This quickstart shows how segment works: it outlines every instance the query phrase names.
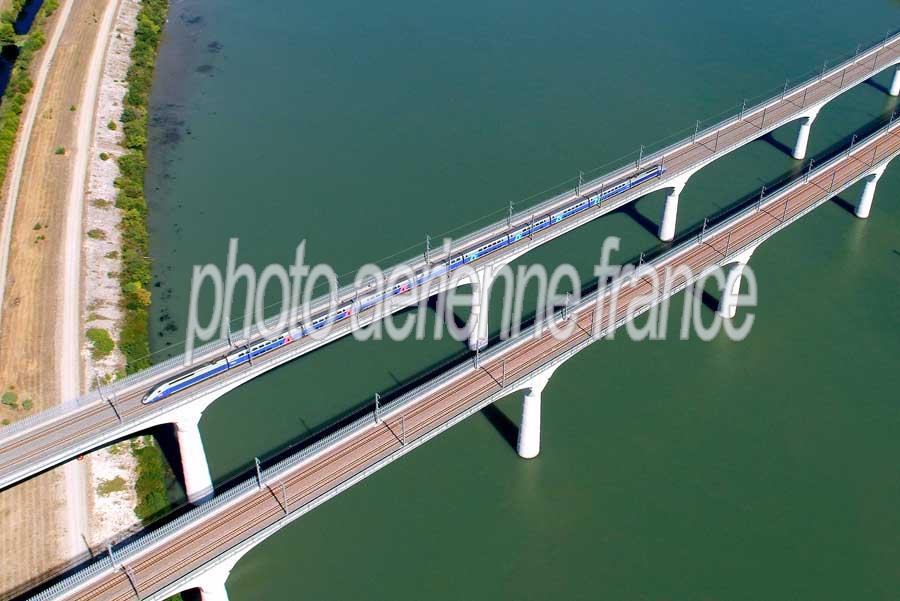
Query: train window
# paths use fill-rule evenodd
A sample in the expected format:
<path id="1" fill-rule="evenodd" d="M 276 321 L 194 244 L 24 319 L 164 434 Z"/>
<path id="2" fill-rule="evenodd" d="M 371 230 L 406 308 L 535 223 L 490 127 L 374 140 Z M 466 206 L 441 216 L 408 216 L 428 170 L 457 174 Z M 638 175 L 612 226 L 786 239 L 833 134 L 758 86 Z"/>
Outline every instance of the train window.
<path id="1" fill-rule="evenodd" d="M 184 381 L 194 376 L 196 372 L 192 372 L 188 374 L 177 379 L 172 381 L 169 385 L 175 385 Z"/>

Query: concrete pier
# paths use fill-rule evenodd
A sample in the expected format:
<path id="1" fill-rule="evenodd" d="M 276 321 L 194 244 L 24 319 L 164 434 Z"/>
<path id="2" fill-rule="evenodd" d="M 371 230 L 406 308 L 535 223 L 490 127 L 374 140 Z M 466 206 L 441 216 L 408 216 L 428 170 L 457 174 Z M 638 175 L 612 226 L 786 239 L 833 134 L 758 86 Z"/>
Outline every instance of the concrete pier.
<path id="1" fill-rule="evenodd" d="M 196 577 L 185 582 L 179 592 L 195 589 L 199 590 L 201 599 L 205 601 L 229 601 L 229 596 L 226 587 L 226 582 L 236 563 L 253 547 L 250 546 L 218 563 Z"/>
<path id="2" fill-rule="evenodd" d="M 735 318 L 743 273 L 745 267 L 748 263 L 757 246 L 755 246 L 744 251 L 736 257 L 734 264 L 727 276 L 718 307 L 717 314 L 726 319 Z"/>
<path id="3" fill-rule="evenodd" d="M 201 595 L 201 599 L 204 601 L 229 601 L 229 597 L 226 589 L 224 580 L 218 581 L 214 581 L 210 580 L 205 582 L 199 588 Z"/>
<path id="4" fill-rule="evenodd" d="M 541 409 L 542 393 L 555 369 L 554 368 L 545 372 L 535 375 L 530 387 L 524 398 L 522 408 L 522 417 L 518 435 L 517 450 L 520 457 L 528 459 L 536 457 L 540 451 L 541 425 Z"/>
<path id="5" fill-rule="evenodd" d="M 666 198 L 664 210 L 658 236 L 661 241 L 667 242 L 674 239 L 677 216 L 677 212 L 680 194 L 686 185 L 686 181 L 677 183 L 671 190 Z"/>
<path id="6" fill-rule="evenodd" d="M 858 204 L 855 213 L 858 218 L 865 219 L 869 217 L 874 197 L 876 187 L 878 181 L 884 172 L 886 165 L 883 165 L 870 174 L 864 179 L 865 184 Z"/>
<path id="7" fill-rule="evenodd" d="M 793 158 L 800 160 L 804 159 L 806 156 L 810 132 L 812 125 L 818 115 L 819 109 L 818 107 L 817 109 L 806 116 L 802 118 L 797 140 L 794 150 L 792 154 Z"/>
<path id="8" fill-rule="evenodd" d="M 206 457 L 198 425 L 201 413 L 185 415 L 174 424 L 181 457 L 183 477 L 187 496 L 190 503 L 197 505 L 213 495 L 213 487 Z"/>
<path id="9" fill-rule="evenodd" d="M 493 278 L 489 270 L 484 268 L 477 271 L 477 276 L 472 283 L 473 291 L 473 302 L 470 315 L 470 328 L 468 345 L 471 351 L 484 349 L 488 345 L 489 331 L 488 325 L 489 295 Z"/>

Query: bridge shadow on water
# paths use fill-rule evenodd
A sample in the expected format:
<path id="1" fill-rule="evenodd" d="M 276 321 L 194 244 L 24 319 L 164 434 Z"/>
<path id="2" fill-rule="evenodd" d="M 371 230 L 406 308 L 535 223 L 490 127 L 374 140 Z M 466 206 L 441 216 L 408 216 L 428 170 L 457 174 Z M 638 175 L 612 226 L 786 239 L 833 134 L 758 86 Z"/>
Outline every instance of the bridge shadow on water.
<path id="1" fill-rule="evenodd" d="M 486 419 L 509 445 L 513 449 L 517 448 L 519 428 L 496 404 L 490 404 L 484 408 L 481 412 Z"/>
<path id="2" fill-rule="evenodd" d="M 856 206 L 852 203 L 844 198 L 840 195 L 835 195 L 831 200 L 834 204 L 843 209 L 855 217 Z"/>
<path id="3" fill-rule="evenodd" d="M 860 128 L 852 134 L 843 137 L 818 153 L 798 163 L 792 168 L 764 182 L 767 197 L 799 179 L 804 178 L 809 166 L 809 159 L 813 159 L 813 168 L 847 151 L 852 139 L 856 136 L 856 141 L 872 134 L 889 123 L 890 113 L 880 115 Z M 757 189 L 738 198 L 707 217 L 707 227 L 713 226 L 726 220 L 759 201 L 761 190 Z M 671 244 L 663 243 L 659 244 L 644 254 L 645 259 L 656 257 L 665 250 L 700 234 L 703 229 L 703 220 L 698 220 L 681 232 Z M 830 200 L 851 213 L 855 213 L 855 206 L 837 194 Z M 792 150 L 768 135 L 759 138 L 790 155 Z M 649 230 L 655 234 L 655 229 Z"/>
<path id="4" fill-rule="evenodd" d="M 306 447 L 315 443 L 370 413 L 374 407 L 372 397 L 360 400 L 349 409 L 325 424 L 309 429 L 278 449 L 260 458 L 264 467 L 275 463 Z M 418 372 L 404 382 L 391 375 L 396 384 L 380 394 L 383 403 L 387 404 L 448 370 L 474 360 L 474 354 L 463 341 L 460 350 Z M 118 439 L 110 444 L 149 434 L 157 440 L 170 464 L 177 467 L 181 465 L 177 442 L 172 425 L 164 425 Z M 518 426 L 502 411 L 493 404 L 482 410 L 482 415 L 514 449 L 517 442 Z M 175 488 L 176 483 L 168 482 L 169 491 L 178 506 L 164 515 L 159 515 L 140 533 L 116 542 L 121 543 L 158 528 L 190 510 L 192 506 L 185 503 L 184 494 Z M 651 261 L 676 246 L 698 236 L 703 229 L 702 219 L 682 230 L 671 243 L 656 243 L 642 254 L 644 261 Z M 759 190 L 738 198 L 707 218 L 707 227 L 714 226 L 759 201 Z M 787 171 L 765 182 L 765 188 L 772 193 L 804 176 L 808 165 L 806 160 Z M 252 458 L 243 465 L 233 470 L 215 483 L 216 490 L 223 490 L 255 475 L 255 465 Z M 640 212 L 633 202 L 612 212 L 620 212 L 635 221 L 655 237 L 659 225 Z M 847 150 L 853 134 L 844 137 L 812 157 L 814 164 L 821 164 Z M 870 135 L 888 123 L 890 114 L 882 114 L 855 132 L 857 139 Z M 831 201 L 851 214 L 855 214 L 855 206 L 840 195 L 835 195 Z M 759 139 L 790 155 L 791 149 L 768 134 Z M 32 586 L 47 586 L 67 576 L 78 568 L 71 568 L 42 583 L 34 582 Z M 718 306 L 718 299 L 704 289 L 703 303 L 713 311 Z M 522 331 L 531 326 L 543 315 L 533 310 L 522 323 Z M 428 298 L 428 309 L 434 313 L 443 305 L 439 294 Z M 581 288 L 582 298 L 597 290 L 599 282 L 593 281 Z M 467 321 L 457 314 L 453 314 L 455 325 L 462 330 Z M 398 316 L 419 310 L 418 304 L 398 312 Z M 498 333 L 490 337 L 490 345 L 501 341 L 505 338 Z M 869 85 L 886 92 L 881 84 L 868 79 Z M 637 264 L 640 259 L 638 254 L 625 263 Z M 15 600 L 24 599 L 31 591 L 14 597 Z M 102 554 L 88 561 L 98 561 Z M 894 249 L 894 253 L 900 257 L 900 250 Z M 562 307 L 553 307 L 549 310 L 557 310 Z M 101 445 L 91 451 L 107 446 Z"/>
<path id="5" fill-rule="evenodd" d="M 659 230 L 659 224 L 651 218 L 640 212 L 638 208 L 639 201 L 646 198 L 651 195 L 646 195 L 616 210 L 611 212 L 611 214 L 619 213 L 628 217 L 639 225 L 649 233 L 655 236 Z"/>
<path id="6" fill-rule="evenodd" d="M 790 169 L 763 182 L 768 195 L 804 176 L 808 168 L 810 157 L 814 168 L 846 151 L 855 135 L 857 141 L 872 134 L 890 122 L 890 111 L 886 110 L 851 134 L 843 137 L 819 152 L 797 163 Z M 758 189 L 735 200 L 709 216 L 707 225 L 711 226 L 725 220 L 759 200 L 759 189 Z M 701 219 L 679 233 L 671 243 L 660 243 L 649 249 L 644 255 L 645 259 L 653 258 L 665 250 L 699 234 L 703 226 Z M 630 218 L 652 235 L 656 235 L 659 227 L 658 223 L 639 212 L 635 204 L 646 195 L 627 205 L 619 208 L 610 214 L 620 213 Z M 770 145 L 791 157 L 794 150 L 774 137 L 774 132 L 770 132 L 756 140 Z M 836 196 L 832 200 L 842 207 L 855 214 L 855 206 Z M 870 80 L 866 81 L 871 85 L 887 94 L 887 89 L 877 82 Z"/>
<path id="7" fill-rule="evenodd" d="M 776 138 L 773 131 L 768 133 L 760 138 L 758 139 L 769 144 L 779 151 L 790 157 L 793 157 L 793 149 Z"/>
<path id="8" fill-rule="evenodd" d="M 883 93 L 883 94 L 888 95 L 889 93 L 889 88 L 877 81 L 873 78 L 868 78 L 864 83 L 870 86 L 876 90 Z"/>
<path id="9" fill-rule="evenodd" d="M 373 411 L 373 399 L 369 397 L 358 401 L 348 410 L 326 423 L 304 432 L 280 448 L 260 458 L 263 466 L 274 464 L 305 447 L 316 443 Z M 465 341 L 461 341 L 460 350 L 423 369 L 403 382 L 392 375 L 396 385 L 380 393 L 381 402 L 385 405 L 420 386 L 448 370 L 474 360 L 474 353 L 468 349 Z M 681 231 L 671 243 L 656 243 L 642 254 L 644 261 L 651 261 L 676 246 L 698 236 L 703 229 L 703 221 L 697 221 Z M 759 191 L 754 191 L 736 199 L 707 218 L 707 227 L 714 226 L 759 201 Z M 484 416 L 511 445 L 515 446 L 519 428 L 501 411 L 493 406 L 481 411 Z M 766 190 L 772 193 L 806 175 L 805 162 L 765 182 Z M 217 489 L 226 488 L 255 474 L 255 465 L 251 457 L 245 464 L 233 470 L 215 484 Z M 852 137 L 852 133 L 813 156 L 814 164 L 820 164 L 846 151 Z M 616 210 L 633 219 L 655 235 L 658 225 L 642 214 L 631 203 Z M 888 122 L 889 115 L 881 115 L 859 130 L 857 137 L 864 137 L 879 129 Z M 175 465 L 180 465 L 174 438 L 160 443 Z M 439 295 L 432 295 L 427 302 L 428 309 L 435 314 L 444 305 Z M 533 310 L 522 322 L 521 331 L 530 327 L 544 314 Z M 703 302 L 709 309 L 716 310 L 719 299 L 704 289 Z M 587 296 L 598 289 L 598 281 L 592 281 L 581 287 L 581 297 Z M 852 214 L 854 206 L 837 195 L 833 201 Z M 456 326 L 461 329 L 465 328 L 466 320 L 455 312 L 452 317 Z M 397 317 L 420 310 L 417 304 L 397 312 Z M 496 332 L 489 340 L 490 344 L 495 344 L 505 338 Z M 638 264 L 640 257 L 639 253 L 624 263 Z M 560 310 L 562 305 L 547 310 Z"/>

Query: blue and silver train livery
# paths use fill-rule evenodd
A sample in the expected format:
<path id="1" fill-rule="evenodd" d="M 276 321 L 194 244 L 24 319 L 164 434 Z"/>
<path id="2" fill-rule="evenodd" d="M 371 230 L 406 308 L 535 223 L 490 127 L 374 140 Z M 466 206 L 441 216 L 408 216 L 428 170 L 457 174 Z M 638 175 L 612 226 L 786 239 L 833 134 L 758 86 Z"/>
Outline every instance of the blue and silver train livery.
<path id="1" fill-rule="evenodd" d="M 327 325 L 347 319 L 355 312 L 363 311 L 395 295 L 399 295 L 492 253 L 563 221 L 651 179 L 659 177 L 667 170 L 664 166 L 658 165 L 642 171 L 629 178 L 623 180 L 593 196 L 581 199 L 576 203 L 553 213 L 540 216 L 509 233 L 452 257 L 440 265 L 436 265 L 396 284 L 386 290 L 376 290 L 369 294 L 347 302 L 332 312 L 320 315 L 307 324 L 297 324 L 297 329 L 272 339 L 256 341 L 244 348 L 205 365 L 181 374 L 159 385 L 146 394 L 142 402 L 146 404 L 153 403 L 233 368 L 309 335 Z"/>

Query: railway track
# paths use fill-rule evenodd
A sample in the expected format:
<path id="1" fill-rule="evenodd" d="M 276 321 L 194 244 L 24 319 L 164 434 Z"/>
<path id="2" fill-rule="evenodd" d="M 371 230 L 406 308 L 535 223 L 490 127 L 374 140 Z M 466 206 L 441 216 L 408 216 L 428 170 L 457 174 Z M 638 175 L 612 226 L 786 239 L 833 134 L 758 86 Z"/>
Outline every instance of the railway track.
<path id="1" fill-rule="evenodd" d="M 857 56 L 854 60 L 821 75 L 818 79 L 807 82 L 741 114 L 739 119 L 727 120 L 667 149 L 657 156 L 647 158 L 644 167 L 658 161 L 667 168 L 666 180 L 679 176 L 684 177 L 736 146 L 757 139 L 761 132 L 789 119 L 798 118 L 820 103 L 858 83 L 873 73 L 896 63 L 900 52 L 900 37 L 895 36 Z M 116 429 L 116 419 L 106 401 L 93 401 L 80 407 L 70 416 L 49 420 L 19 434 L 8 435 L 0 449 L 0 474 L 15 474 L 18 479 L 21 473 L 40 463 L 45 469 L 96 446 L 102 433 Z M 165 376 L 161 374 L 149 376 L 146 386 L 132 384 L 116 402 L 118 412 L 124 421 L 139 422 L 159 411 L 173 410 L 190 395 L 222 385 L 241 374 L 228 372 L 147 407 L 140 403 L 141 395 Z M 558 229 L 549 228 L 535 234 L 526 250 L 555 238 L 633 200 L 662 183 L 651 180 L 618 199 L 614 197 L 600 205 L 587 210 L 570 224 Z M 591 182 L 577 193 L 565 194 L 540 204 L 535 210 L 541 214 L 558 210 L 581 197 L 589 196 L 601 190 L 605 184 L 630 172 L 621 169 L 614 174 Z M 300 346 L 291 345 L 275 351 L 266 361 L 267 369 L 296 358 L 322 345 L 314 341 L 300 342 Z M 467 244 L 489 239 L 506 226 L 497 224 L 464 239 Z M 347 334 L 352 328 L 340 326 L 329 341 Z M 522 224 L 527 217 L 524 212 L 513 219 Z M 394 312 L 394 307 L 377 316 L 373 310 L 372 319 Z M 629 169 L 635 172 L 641 168 L 640 160 Z M 202 361 L 198 357 L 194 366 Z"/>
<path id="2" fill-rule="evenodd" d="M 569 336 L 559 340 L 545 330 L 540 337 L 525 337 L 486 359 L 482 365 L 460 375 L 398 409 L 389 406 L 385 418 L 303 460 L 277 481 L 268 480 L 263 489 L 233 500 L 199 524 L 189 526 L 127 563 L 129 572 L 142 597 L 160 590 L 217 556 L 303 508 L 404 448 L 398 432 L 402 427 L 409 443 L 426 436 L 471 408 L 476 407 L 503 388 L 501 368 L 512 383 L 580 346 L 628 315 L 630 301 L 644 297 L 644 309 L 688 281 L 676 269 L 687 266 L 695 276 L 706 272 L 723 260 L 728 250 L 736 252 L 779 230 L 783 224 L 829 198 L 832 193 L 861 176 L 882 160 L 900 153 L 900 128 L 883 131 L 825 169 L 810 175 L 805 183 L 785 194 L 774 194 L 725 229 L 713 230 L 699 243 L 691 241 L 671 257 L 645 264 L 646 274 L 656 272 L 658 286 L 643 276 L 631 277 L 619 291 L 613 316 L 609 314 L 613 299 L 607 292 L 598 299 L 603 312 L 595 325 L 595 304 L 589 301 L 573 309 L 570 318 L 576 325 Z M 123 600 L 134 597 L 129 578 L 120 571 L 110 573 L 74 594 L 59 598 L 85 600 Z M 285 497 L 280 499 L 277 487 L 284 482 Z"/>

